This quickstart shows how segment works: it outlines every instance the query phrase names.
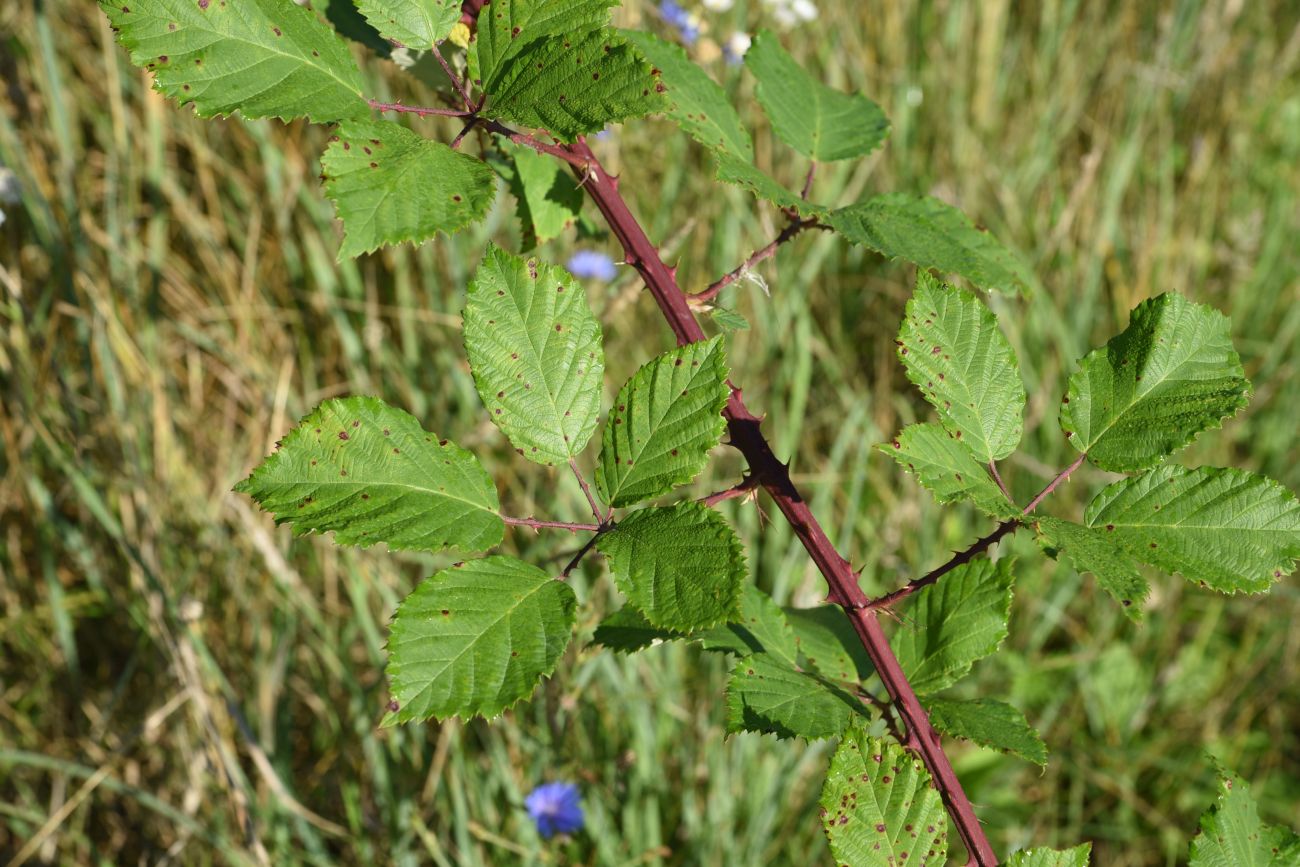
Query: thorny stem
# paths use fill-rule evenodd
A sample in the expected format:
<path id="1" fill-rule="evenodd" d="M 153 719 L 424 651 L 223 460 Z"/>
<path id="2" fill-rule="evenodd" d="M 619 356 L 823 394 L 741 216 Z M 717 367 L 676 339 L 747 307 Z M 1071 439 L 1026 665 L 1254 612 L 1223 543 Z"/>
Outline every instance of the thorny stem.
<path id="1" fill-rule="evenodd" d="M 991 475 L 1001 492 L 1009 501 L 1013 499 L 1007 487 L 1003 481 L 997 468 L 996 461 L 990 460 L 988 464 L 988 468 Z"/>
<path id="2" fill-rule="evenodd" d="M 432 107 L 407 106 L 401 103 L 387 103 L 374 99 L 367 99 L 368 104 L 373 108 L 382 112 L 390 111 L 394 112 L 414 114 L 418 116 L 430 116 L 469 117 L 471 113 L 461 109 L 447 109 Z"/>
<path id="3" fill-rule="evenodd" d="M 501 515 L 503 522 L 509 525 L 528 527 L 535 529 L 550 528 L 567 530 L 571 532 L 588 531 L 593 532 L 601 530 L 601 526 L 597 524 L 567 522 L 543 520 L 529 517 L 521 518 Z"/>
<path id="4" fill-rule="evenodd" d="M 570 458 L 569 462 L 569 466 L 580 486 L 588 502 L 594 517 L 603 524 L 607 523 L 609 518 L 609 512 L 602 516 L 599 504 L 592 494 L 589 486 L 583 474 L 574 459 Z"/>
<path id="5" fill-rule="evenodd" d="M 815 160 L 811 162 L 800 194 L 802 199 L 808 200 L 811 190 L 813 181 L 817 167 L 817 163 Z"/>
<path id="6" fill-rule="evenodd" d="M 454 73 L 441 51 L 441 42 L 434 45 L 432 51 L 441 67 L 461 97 L 466 110 L 470 112 L 474 111 L 474 104 L 466 85 L 459 76 Z"/>
<path id="7" fill-rule="evenodd" d="M 694 304 L 711 301 L 724 289 L 733 283 L 760 262 L 774 255 L 780 246 L 792 239 L 806 228 L 828 228 L 819 223 L 816 218 L 802 219 L 795 218 L 785 227 L 772 242 L 755 252 L 743 263 L 732 271 L 720 278 L 705 289 L 688 296 L 689 300 Z"/>
<path id="8" fill-rule="evenodd" d="M 758 487 L 758 479 L 752 475 L 747 477 L 732 487 L 700 498 L 697 502 L 707 507 L 711 507 L 723 501 L 748 496 L 755 492 Z"/>
<path id="9" fill-rule="evenodd" d="M 561 572 L 561 578 L 567 579 L 585 556 L 596 544 L 601 536 L 610 529 L 612 529 L 612 525 L 606 525 L 597 529 L 597 531 L 578 551 Z"/>

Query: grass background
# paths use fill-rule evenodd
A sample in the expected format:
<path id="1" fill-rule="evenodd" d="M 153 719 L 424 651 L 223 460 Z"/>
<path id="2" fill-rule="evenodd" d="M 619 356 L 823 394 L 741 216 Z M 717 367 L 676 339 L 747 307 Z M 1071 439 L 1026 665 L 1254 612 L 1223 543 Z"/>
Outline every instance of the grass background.
<path id="1" fill-rule="evenodd" d="M 153 95 L 92 4 L 75 0 L 0 3 L 0 157 L 23 185 L 0 236 L 0 852 L 43 863 L 807 864 L 829 860 L 814 807 L 830 746 L 723 735 L 723 661 L 674 646 L 623 659 L 576 642 L 553 679 L 501 720 L 376 729 L 387 700 L 382 668 L 386 618 L 420 577 L 454 559 L 337 549 L 320 537 L 296 540 L 228 490 L 317 401 L 341 393 L 378 393 L 486 458 L 510 512 L 578 517 L 584 509 L 572 479 L 516 460 L 481 412 L 461 349 L 456 313 L 487 237 L 517 243 L 506 194 L 485 225 L 449 239 L 336 264 L 339 230 L 316 180 L 325 132 L 299 124 L 200 120 Z M 1196 442 L 1178 460 L 1249 467 L 1300 487 L 1298 348 L 1300 341 L 1300 12 L 1289 1 L 1038 4 L 823 0 L 819 20 L 786 33 L 783 42 L 831 83 L 871 93 L 895 124 L 888 147 L 862 163 L 826 166 L 814 196 L 839 203 L 885 189 L 934 193 L 960 206 L 1031 262 L 1040 284 L 1027 300 L 992 300 L 1021 359 L 1030 398 L 1024 447 L 1004 470 L 1022 500 L 1070 458 L 1054 416 L 1072 360 L 1122 327 L 1136 301 L 1171 288 L 1226 311 L 1256 395 L 1244 415 Z M 1097 865 L 1179 864 L 1214 787 L 1208 749 L 1252 781 L 1266 819 L 1293 822 L 1300 808 L 1300 602 L 1293 578 L 1261 598 L 1222 598 L 1173 578 L 1157 579 L 1146 625 L 1134 628 L 1092 583 L 1045 559 L 1023 533 L 1001 549 L 1021 557 L 1010 639 L 958 691 L 1013 701 L 1043 733 L 1053 754 L 1046 770 L 960 744 L 951 753 L 998 850 L 1094 840 Z M 819 234 L 799 238 L 763 269 L 772 297 L 747 284 L 727 297 L 754 325 L 732 342 L 733 372 L 830 533 L 876 592 L 899 585 L 990 528 L 966 508 L 941 510 L 871 446 L 927 411 L 896 365 L 892 343 L 912 274 Z M 712 182 L 704 155 L 663 121 L 639 121 L 599 145 L 649 231 L 681 264 L 683 285 L 698 289 L 776 233 L 780 215 Z M 748 541 L 753 579 L 784 603 L 816 604 L 825 590 L 788 528 L 735 501 L 723 506 Z M 606 327 L 610 390 L 671 339 L 632 274 L 591 292 Z M 581 783 L 588 830 L 569 843 L 540 842 L 520 804 L 533 785 L 557 777 Z M 712 61 L 756 133 L 760 163 L 795 185 L 807 167 L 772 141 L 743 74 Z M 577 577 L 583 637 L 616 602 L 595 560 Z M 511 531 L 505 549 L 543 564 L 572 551 L 572 539 Z M 375 95 L 429 100 L 389 61 L 367 63 Z M 1072 518 L 1107 476 L 1085 468 L 1047 508 Z M 768 21 L 761 4 L 744 2 L 710 20 L 712 37 Z M 701 491 L 736 480 L 742 463 L 724 448 Z M 562 262 L 575 246 L 571 234 L 541 251 Z"/>

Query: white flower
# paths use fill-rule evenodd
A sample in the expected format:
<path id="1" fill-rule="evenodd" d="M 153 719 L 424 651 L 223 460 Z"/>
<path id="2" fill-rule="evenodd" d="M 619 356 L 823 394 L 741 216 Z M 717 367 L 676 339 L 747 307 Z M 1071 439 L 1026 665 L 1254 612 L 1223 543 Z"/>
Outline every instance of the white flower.
<path id="1" fill-rule="evenodd" d="M 18 204 L 21 200 L 21 188 L 16 173 L 0 164 L 0 204 Z"/>
<path id="2" fill-rule="evenodd" d="M 728 38 L 725 49 L 727 54 L 734 57 L 739 58 L 743 57 L 749 49 L 752 43 L 752 39 L 749 34 L 742 31 L 734 33 Z"/>
<path id="3" fill-rule="evenodd" d="M 818 10 L 815 4 L 812 0 L 794 0 L 790 5 L 793 14 L 803 21 L 810 21 L 815 20 L 818 16 Z"/>
<path id="4" fill-rule="evenodd" d="M 702 5 L 708 10 L 714 12 L 723 12 L 728 11 L 734 6 L 734 0 L 702 0 Z"/>
<path id="5" fill-rule="evenodd" d="M 6 218 L 4 211 L 0 209 L 0 228 L 4 225 Z"/>

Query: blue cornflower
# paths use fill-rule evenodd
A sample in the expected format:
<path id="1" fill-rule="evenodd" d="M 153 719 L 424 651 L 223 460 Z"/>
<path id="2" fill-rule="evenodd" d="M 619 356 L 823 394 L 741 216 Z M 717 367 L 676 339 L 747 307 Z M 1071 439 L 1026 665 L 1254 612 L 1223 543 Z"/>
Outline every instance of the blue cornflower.
<path id="1" fill-rule="evenodd" d="M 525 806 L 533 819 L 541 836 L 548 839 L 557 833 L 569 834 L 579 830 L 584 826 L 584 817 L 580 801 L 580 793 L 575 785 L 565 782 L 544 783 L 532 791 L 525 799 Z"/>
<path id="2" fill-rule="evenodd" d="M 682 41 L 688 45 L 693 45 L 698 39 L 700 32 L 699 21 L 698 17 L 688 12 L 680 5 L 672 0 L 661 0 L 659 7 L 660 15 L 666 23 L 676 29 Z"/>
<path id="3" fill-rule="evenodd" d="M 613 280 L 617 275 L 617 267 L 610 257 L 600 252 L 589 250 L 579 250 L 572 255 L 565 266 L 576 278 L 593 278 L 608 282 Z"/>

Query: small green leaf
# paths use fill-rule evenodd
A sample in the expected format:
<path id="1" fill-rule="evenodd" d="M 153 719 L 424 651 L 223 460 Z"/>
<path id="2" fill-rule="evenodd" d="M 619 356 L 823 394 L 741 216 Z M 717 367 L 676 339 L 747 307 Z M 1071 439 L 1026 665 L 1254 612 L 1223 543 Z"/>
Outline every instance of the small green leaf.
<path id="1" fill-rule="evenodd" d="M 629 604 L 608 616 L 598 625 L 593 635 L 593 641 L 619 653 L 630 653 L 642 650 L 656 643 L 689 638 L 687 634 L 657 627 L 650 623 L 642 612 L 633 605 Z"/>
<path id="2" fill-rule="evenodd" d="M 825 217 L 830 213 L 827 208 L 809 202 L 796 193 L 785 188 L 760 169 L 753 165 L 751 161 L 720 150 L 714 154 L 717 167 L 716 179 L 722 182 L 742 187 L 757 197 L 772 203 L 785 210 L 792 210 L 802 217 Z"/>
<path id="3" fill-rule="evenodd" d="M 746 160 L 753 160 L 753 148 L 750 136 L 723 89 L 710 78 L 707 73 L 689 59 L 683 49 L 644 31 L 624 30 L 622 34 L 657 68 L 662 71 L 662 80 L 667 89 L 668 114 L 696 141 L 712 150 L 726 151 Z"/>
<path id="4" fill-rule="evenodd" d="M 1040 542 L 1051 556 L 1057 559 L 1063 554 L 1072 568 L 1079 573 L 1092 573 L 1100 586 L 1123 606 L 1125 614 L 1135 621 L 1142 620 L 1142 604 L 1150 593 L 1150 587 L 1140 573 L 1137 562 L 1118 543 L 1111 533 L 1048 517 L 1040 517 L 1035 522 Z"/>
<path id="5" fill-rule="evenodd" d="M 333 531 L 338 544 L 366 546 L 383 541 L 392 549 L 437 551 L 452 546 L 467 551 L 481 551 L 500 543 L 504 532 L 497 494 L 490 477 L 471 453 L 422 429 L 415 417 L 372 397 L 356 397 L 324 401 L 284 438 L 279 448 L 234 490 L 250 495 L 280 523 L 291 522 L 296 533 Z"/>
<path id="6" fill-rule="evenodd" d="M 727 728 L 728 733 L 753 732 L 773 734 L 782 739 L 799 737 L 811 740 L 838 736 L 846 730 L 854 718 L 866 709 L 852 696 L 815 674 L 798 670 L 789 662 L 767 653 L 759 653 L 736 659 L 726 690 Z"/>
<path id="7" fill-rule="evenodd" d="M 898 353 L 911 380 L 937 410 L 943 425 L 984 464 L 1010 456 L 1020 442 L 1026 396 L 1014 352 L 992 313 L 972 292 L 942 283 L 927 272 L 919 271 L 915 293 L 908 303 L 898 339 Z"/>
<path id="8" fill-rule="evenodd" d="M 778 136 L 797 151 L 815 160 L 826 162 L 864 156 L 879 147 L 889 133 L 889 121 L 878 105 L 861 94 L 847 94 L 827 86 L 806 72 L 781 46 L 777 37 L 771 31 L 763 30 L 756 35 L 745 57 L 745 65 L 758 80 L 757 97 Z"/>
<path id="9" fill-rule="evenodd" d="M 439 233 L 452 233 L 484 217 L 497 191 L 491 170 L 479 160 L 457 152 L 442 143 L 428 140 L 390 121 L 346 121 L 322 157 L 326 194 L 334 203 L 346 232 L 339 256 L 345 258 L 372 251 L 385 244 L 427 240 Z"/>
<path id="10" fill-rule="evenodd" d="M 1043 848 L 1038 848 L 1016 852 L 1010 855 L 1006 863 L 1010 867 L 1088 867 L 1090 861 L 1091 843 L 1085 843 L 1067 850 L 1060 851 Z"/>
<path id="11" fill-rule="evenodd" d="M 447 38 L 455 24 L 460 20 L 462 11 L 460 0 L 356 0 L 357 8 L 370 24 L 386 39 L 404 46 L 421 50 L 429 50 L 437 43 Z"/>
<path id="12" fill-rule="evenodd" d="M 272 117 L 288 120 L 304 116 L 318 123 L 363 116 L 369 111 L 362 97 L 362 77 L 344 41 L 308 9 L 283 0 L 125 0 L 100 0 L 100 4 L 135 65 L 152 70 L 159 93 L 183 103 L 192 102 L 201 117 L 239 113 L 250 119 Z"/>
<path id="13" fill-rule="evenodd" d="M 1011 560 L 1004 558 L 995 563 L 987 559 L 961 564 L 937 582 L 918 591 L 905 611 L 903 623 L 891 639 L 891 645 L 918 695 L 926 695 L 950 686 L 965 676 L 974 662 L 994 652 L 1006 636 L 1012 595 Z"/>
<path id="14" fill-rule="evenodd" d="M 507 180 L 518 204 L 518 213 L 526 249 L 555 238 L 580 218 L 585 195 L 562 162 L 524 146 L 510 145 L 508 151 L 512 163 Z"/>
<path id="15" fill-rule="evenodd" d="M 545 130 L 562 141 L 573 141 L 577 136 L 603 129 L 609 123 L 662 109 L 664 86 L 646 61 L 616 31 L 608 27 L 609 9 L 617 0 L 495 0 L 490 11 L 480 17 L 477 37 L 471 52 L 471 72 L 488 98 L 482 113 L 489 118 L 502 118 Z"/>
<path id="16" fill-rule="evenodd" d="M 924 703 L 930 715 L 930 721 L 937 730 L 952 737 L 968 740 L 986 747 L 1019 756 L 1040 766 L 1045 766 L 1048 758 L 1047 748 L 1038 733 L 1030 726 L 1022 713 L 1013 706 L 996 700 L 982 699 L 968 701 L 934 698 L 928 698 Z"/>
<path id="17" fill-rule="evenodd" d="M 449 567 L 421 583 L 398 607 L 390 630 L 388 673 L 397 707 L 384 724 L 453 716 L 493 716 L 531 694 L 540 678 L 552 673 L 569 642 L 575 618 L 576 598 L 571 588 L 533 566 L 506 556 L 494 556 Z"/>
<path id="18" fill-rule="evenodd" d="M 722 307 L 715 307 L 708 313 L 717 326 L 725 333 L 733 333 L 737 331 L 750 329 L 750 325 L 747 319 L 742 315 L 728 308 Z"/>
<path id="19" fill-rule="evenodd" d="M 599 410 L 604 358 L 600 328 L 587 303 L 585 290 L 565 269 L 512 255 L 491 244 L 470 285 L 463 318 L 466 347 L 477 389 L 493 421 L 523 456 L 540 464 L 564 463 L 582 451 L 594 430 Z"/>
<path id="20" fill-rule="evenodd" d="M 1028 291 L 1030 280 L 1024 265 L 988 233 L 975 227 L 962 212 L 934 198 L 892 192 L 832 212 L 825 221 L 852 243 L 863 245 L 889 258 L 910 261 L 922 267 L 960 274 L 977 286 L 1006 293 L 1022 293 Z"/>
<path id="21" fill-rule="evenodd" d="M 728 652 L 742 657 L 761 653 L 792 665 L 796 662 L 796 647 L 794 634 L 781 608 L 765 593 L 751 583 L 745 583 L 742 593 L 739 614 L 727 623 L 712 628 L 699 635 L 704 650 Z"/>
<path id="22" fill-rule="evenodd" d="M 895 867 L 901 865 L 942 867 L 947 857 L 947 819 L 942 801 L 920 759 L 897 744 L 869 736 L 863 725 L 851 727 L 835 752 L 821 796 L 822 824 L 837 863 L 859 867 Z"/>
<path id="23" fill-rule="evenodd" d="M 1166 293 L 1138 304 L 1127 329 L 1082 359 L 1079 370 L 1071 377 L 1061 410 L 1060 423 L 1071 443 L 1101 469 L 1130 473 L 1149 468 L 1192 441 L 1199 433 L 1216 427 L 1247 404 L 1250 386 L 1231 342 L 1228 319 L 1213 309 L 1193 303 L 1177 293 Z"/>
<path id="24" fill-rule="evenodd" d="M 822 605 L 812 608 L 785 608 L 784 613 L 794 632 L 798 650 L 806 663 L 828 678 L 845 683 L 863 682 L 875 673 L 874 667 L 844 611 L 837 606 Z"/>
<path id="25" fill-rule="evenodd" d="M 877 445 L 877 449 L 893 458 L 899 465 L 916 476 L 919 482 L 941 503 L 969 500 L 978 508 L 991 516 L 1007 519 L 1019 516 L 1021 512 L 999 489 L 986 467 L 980 464 L 969 450 L 938 423 L 908 425 L 891 443 Z"/>
<path id="26" fill-rule="evenodd" d="M 599 538 L 597 546 L 608 559 L 617 586 L 654 626 L 687 633 L 714 626 L 737 616 L 742 588 L 747 571 L 743 547 L 726 521 L 717 513 L 697 503 L 689 502 L 665 508 L 647 508 L 632 513 Z"/>
<path id="27" fill-rule="evenodd" d="M 706 466 L 708 451 L 718 444 L 726 423 L 721 414 L 729 395 L 722 337 L 716 337 L 668 351 L 640 368 L 618 393 L 615 406 L 606 421 L 596 480 L 599 493 L 606 503 L 619 508 L 661 495 L 691 480 Z"/>
<path id="28" fill-rule="evenodd" d="M 1297 867 L 1300 863 L 1300 837 L 1285 827 L 1266 825 L 1260 820 L 1256 804 L 1245 781 L 1229 772 L 1223 771 L 1220 777 L 1220 794 L 1214 806 L 1200 818 L 1200 831 L 1191 843 L 1190 867 Z"/>
<path id="29" fill-rule="evenodd" d="M 1201 468 L 1193 470 L 1168 464 L 1136 478 L 1124 479 L 1102 490 L 1085 511 L 1085 525 L 1104 533 L 1134 558 L 1225 593 L 1267 591 L 1273 583 L 1291 572 L 1300 553 L 1300 505 L 1290 491 L 1271 479 L 1237 469 Z"/>

